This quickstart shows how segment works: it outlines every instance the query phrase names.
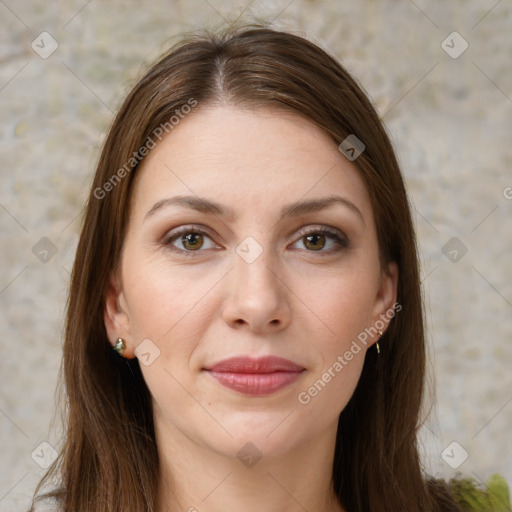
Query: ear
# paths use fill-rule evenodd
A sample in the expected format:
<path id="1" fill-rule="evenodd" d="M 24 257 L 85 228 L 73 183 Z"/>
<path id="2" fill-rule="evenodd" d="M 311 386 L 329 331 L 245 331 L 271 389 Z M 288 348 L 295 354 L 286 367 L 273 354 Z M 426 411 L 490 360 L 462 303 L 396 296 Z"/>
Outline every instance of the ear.
<path id="1" fill-rule="evenodd" d="M 104 322 L 108 337 L 113 348 L 118 338 L 123 338 L 126 345 L 126 349 L 122 356 L 130 359 L 135 357 L 134 352 L 133 339 L 132 341 L 130 318 L 125 298 L 121 281 L 117 273 L 113 271 L 107 285 L 104 296 Z"/>
<path id="2" fill-rule="evenodd" d="M 382 331 L 384 333 L 387 329 L 390 322 L 394 316 L 394 308 L 397 299 L 398 277 L 398 266 L 395 262 L 391 262 L 388 266 L 381 274 L 381 278 L 376 297 L 373 316 L 371 325 L 374 329 Z M 378 334 L 373 341 L 374 342 L 378 341 Z"/>

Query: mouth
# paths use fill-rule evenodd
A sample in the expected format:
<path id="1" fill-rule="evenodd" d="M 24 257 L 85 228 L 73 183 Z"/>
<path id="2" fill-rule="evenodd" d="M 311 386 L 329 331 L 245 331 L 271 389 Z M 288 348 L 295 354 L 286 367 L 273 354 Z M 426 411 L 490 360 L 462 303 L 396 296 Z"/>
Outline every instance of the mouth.
<path id="1" fill-rule="evenodd" d="M 207 372 L 222 385 L 228 388 L 248 395 L 257 396 L 269 395 L 280 390 L 298 380 L 305 369 L 304 367 L 286 359 L 270 356 L 256 359 L 242 356 L 225 360 L 202 369 Z"/>

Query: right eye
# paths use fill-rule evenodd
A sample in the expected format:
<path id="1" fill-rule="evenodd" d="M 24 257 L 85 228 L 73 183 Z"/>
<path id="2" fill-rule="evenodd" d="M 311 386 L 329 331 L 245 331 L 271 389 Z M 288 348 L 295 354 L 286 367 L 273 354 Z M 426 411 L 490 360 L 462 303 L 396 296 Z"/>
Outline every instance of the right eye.
<path id="1" fill-rule="evenodd" d="M 181 228 L 170 233 L 165 242 L 165 245 L 169 247 L 172 251 L 180 252 L 187 256 L 191 256 L 195 252 L 202 252 L 201 250 L 205 243 L 205 238 L 210 240 L 214 244 L 210 247 L 206 247 L 206 249 L 213 248 L 215 245 L 211 239 L 208 232 L 203 229 L 189 226 Z M 177 245 L 175 244 L 180 244 L 181 246 Z"/>

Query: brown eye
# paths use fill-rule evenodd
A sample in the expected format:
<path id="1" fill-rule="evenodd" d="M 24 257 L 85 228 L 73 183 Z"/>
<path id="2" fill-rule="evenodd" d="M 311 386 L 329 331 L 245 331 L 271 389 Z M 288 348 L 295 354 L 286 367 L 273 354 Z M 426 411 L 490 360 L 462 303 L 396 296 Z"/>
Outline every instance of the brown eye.
<path id="1" fill-rule="evenodd" d="M 321 226 L 323 227 L 309 228 L 299 233 L 303 236 L 295 243 L 299 243 L 309 252 L 316 252 L 320 255 L 326 255 L 335 253 L 348 248 L 350 245 L 348 240 L 342 232 L 336 229 Z"/>
<path id="2" fill-rule="evenodd" d="M 193 253 L 201 254 L 207 249 L 215 248 L 215 244 L 212 239 L 210 233 L 203 229 L 198 227 L 192 227 L 191 226 L 175 230 L 169 234 L 164 243 L 170 249 L 183 255 L 188 256 L 196 255 Z"/>
<path id="3" fill-rule="evenodd" d="M 202 234 L 198 233 L 191 232 L 191 233 L 185 235 L 180 238 L 184 247 L 189 250 L 196 250 L 201 248 L 204 242 Z"/>
<path id="4" fill-rule="evenodd" d="M 326 242 L 325 239 L 325 235 L 321 234 L 311 234 L 313 235 L 308 235 L 304 237 L 305 242 L 304 245 L 309 249 L 311 249 L 315 251 L 320 250 L 324 247 Z"/>

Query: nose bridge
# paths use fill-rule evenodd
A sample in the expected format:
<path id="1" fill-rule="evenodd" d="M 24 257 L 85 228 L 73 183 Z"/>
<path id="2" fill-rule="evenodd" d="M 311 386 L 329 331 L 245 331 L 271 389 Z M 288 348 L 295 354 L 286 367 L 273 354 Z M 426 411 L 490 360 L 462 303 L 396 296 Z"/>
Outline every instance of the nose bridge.
<path id="1" fill-rule="evenodd" d="M 270 247 L 263 245 L 267 243 L 264 239 L 260 242 L 253 237 L 246 237 L 236 248 L 233 257 L 233 270 L 230 274 L 230 282 L 225 311 L 226 320 L 235 324 L 246 323 L 254 330 L 262 330 L 267 326 L 278 324 L 282 327 L 288 324 L 290 315 L 289 307 L 284 287 L 279 276 L 279 270 L 278 258 Z"/>
<path id="2" fill-rule="evenodd" d="M 248 287 L 253 293 L 277 291 L 279 282 L 276 276 L 276 259 L 273 254 L 272 248 L 268 246 L 263 246 L 264 241 L 260 242 L 251 236 L 247 236 L 236 248 L 236 252 L 233 264 L 235 268 L 235 278 L 239 286 Z"/>

